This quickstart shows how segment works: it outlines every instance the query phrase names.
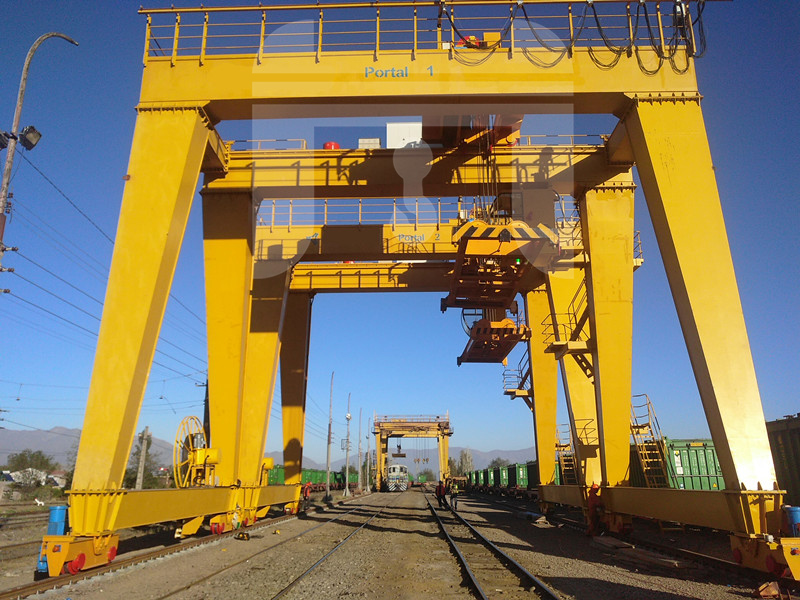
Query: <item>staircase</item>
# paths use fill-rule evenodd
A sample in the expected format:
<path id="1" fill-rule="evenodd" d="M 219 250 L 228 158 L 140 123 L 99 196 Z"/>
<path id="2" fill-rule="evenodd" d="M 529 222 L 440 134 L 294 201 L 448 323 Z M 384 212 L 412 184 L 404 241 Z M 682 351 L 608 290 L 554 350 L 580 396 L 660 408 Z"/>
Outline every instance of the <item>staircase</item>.
<path id="1" fill-rule="evenodd" d="M 571 431 L 568 426 L 565 429 L 562 425 L 557 432 L 556 443 L 556 455 L 560 469 L 561 480 L 560 485 L 578 485 L 577 468 L 575 460 L 575 454 L 573 449 Z"/>
<path id="2" fill-rule="evenodd" d="M 594 381 L 594 371 L 591 354 L 589 330 L 588 326 L 589 314 L 588 293 L 585 278 L 577 290 L 567 309 L 568 313 L 562 313 L 547 317 L 543 322 L 545 339 L 549 342 L 547 352 L 555 354 L 556 359 L 560 359 L 567 355 L 571 355 L 589 380 Z"/>
<path id="3" fill-rule="evenodd" d="M 645 483 L 648 488 L 669 488 L 671 482 L 668 470 L 668 463 L 666 456 L 665 444 L 652 404 L 647 395 L 641 395 L 645 401 L 642 405 L 631 405 L 631 432 L 634 446 L 643 471 Z"/>

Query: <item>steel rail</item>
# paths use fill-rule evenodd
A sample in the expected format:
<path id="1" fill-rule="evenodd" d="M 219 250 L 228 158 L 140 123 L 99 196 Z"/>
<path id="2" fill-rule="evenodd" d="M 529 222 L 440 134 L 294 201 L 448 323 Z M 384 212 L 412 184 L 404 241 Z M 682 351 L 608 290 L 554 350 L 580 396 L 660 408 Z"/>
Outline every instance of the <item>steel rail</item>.
<path id="1" fill-rule="evenodd" d="M 163 600 L 190 589 L 199 584 L 214 578 L 225 572 L 250 560 L 255 557 L 270 551 L 305 535 L 315 530 L 338 520 L 358 510 L 358 508 L 354 508 L 333 518 L 309 528 L 298 534 L 285 539 L 273 545 L 258 551 L 242 559 L 230 564 L 188 584 L 183 586 L 157 598 L 156 600 Z"/>
<path id="2" fill-rule="evenodd" d="M 332 549 L 288 585 L 275 595 L 271 600 L 276 600 L 282 597 L 292 589 L 326 560 L 346 543 L 353 536 L 360 531 L 389 506 L 402 496 L 402 493 L 391 500 L 356 529 L 349 534 Z"/>
<path id="3" fill-rule="evenodd" d="M 218 540 L 235 536 L 239 531 L 235 530 L 224 534 L 210 535 L 202 538 L 183 541 L 177 545 L 151 551 L 134 557 L 118 559 L 114 562 L 103 566 L 80 572 L 74 575 L 68 574 L 50 578 L 8 590 L 0 591 L 0 600 L 12 600 L 24 598 L 53 589 L 56 589 L 101 575 L 113 572 L 143 563 L 152 560 L 218 541 Z M 257 530 L 297 518 L 297 515 L 287 515 L 272 519 L 259 521 L 245 530 L 249 532 Z M 331 522 L 327 521 L 315 526 L 300 535 Z M 330 521 L 340 518 L 354 511 L 348 511 Z M 185 589 L 184 588 L 169 593 L 165 598 Z M 285 542 L 280 542 L 271 549 Z"/>
<path id="4" fill-rule="evenodd" d="M 562 596 L 540 579 L 531 573 L 517 561 L 484 536 L 470 523 L 455 511 L 451 511 L 454 517 L 460 521 L 478 540 L 498 557 L 506 566 L 511 565 L 516 572 L 520 574 L 531 583 L 531 587 L 535 588 L 538 594 L 545 598 L 553 600 L 562 600 Z M 425 496 L 430 509 L 451 546 L 458 556 L 461 563 L 465 569 L 482 600 L 489 600 L 487 596 L 477 580 L 461 550 L 448 532 L 441 518 L 434 507 L 428 495 Z"/>
<path id="5" fill-rule="evenodd" d="M 635 531 L 630 540 L 634 545 L 676 558 L 684 559 L 714 570 L 745 578 L 749 581 L 761 583 L 766 579 L 775 579 L 785 588 L 793 590 L 800 590 L 800 582 L 790 578 L 777 578 L 765 572 L 743 566 L 733 561 L 668 544 L 664 544 L 637 536 Z M 558 515 L 544 515 L 530 511 L 533 514 L 546 517 L 548 521 L 559 523 L 571 529 L 583 532 L 587 529 L 585 522 Z M 482 494 L 481 500 L 508 510 L 517 510 L 526 508 L 526 501 L 518 498 L 510 498 L 506 500 L 493 500 Z"/>

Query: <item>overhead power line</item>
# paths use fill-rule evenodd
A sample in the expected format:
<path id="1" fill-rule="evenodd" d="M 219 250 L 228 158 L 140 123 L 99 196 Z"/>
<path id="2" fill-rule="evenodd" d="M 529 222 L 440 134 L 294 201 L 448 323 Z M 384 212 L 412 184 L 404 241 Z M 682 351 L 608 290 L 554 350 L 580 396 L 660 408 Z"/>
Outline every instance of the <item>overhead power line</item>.
<path id="1" fill-rule="evenodd" d="M 31 161 L 27 157 L 24 152 L 20 156 L 43 177 L 56 191 L 108 241 L 113 244 L 113 238 L 106 233 L 100 226 L 78 207 L 65 193 Z"/>
<path id="2" fill-rule="evenodd" d="M 103 302 L 73 284 L 67 280 L 54 273 L 48 269 L 17 250 L 16 255 L 31 263 L 35 266 L 44 271 L 53 277 L 64 283 L 73 289 L 99 304 L 102 306 Z"/>
<path id="3" fill-rule="evenodd" d="M 90 217 L 60 188 L 55 183 L 55 182 L 51 179 L 22 152 L 21 157 L 54 188 L 71 206 L 95 228 L 109 243 L 114 244 L 113 238 L 107 233 Z M 205 324 L 204 319 L 198 315 L 172 293 L 170 293 L 170 297 L 174 300 L 189 313 L 197 319 L 200 323 Z"/>

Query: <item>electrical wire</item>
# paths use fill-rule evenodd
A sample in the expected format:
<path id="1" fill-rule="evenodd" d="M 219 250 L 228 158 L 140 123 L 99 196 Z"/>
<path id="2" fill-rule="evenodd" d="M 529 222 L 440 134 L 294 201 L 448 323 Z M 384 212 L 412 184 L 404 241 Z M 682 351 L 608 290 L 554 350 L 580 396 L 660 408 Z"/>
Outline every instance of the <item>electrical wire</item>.
<path id="1" fill-rule="evenodd" d="M 113 245 L 114 241 L 112 237 L 107 233 L 90 217 L 60 188 L 42 170 L 23 154 L 22 156 L 31 166 L 83 217 L 110 243 Z M 172 293 L 170 293 L 170 297 L 174 300 L 201 323 L 205 325 L 204 319 L 198 315 Z"/>
<path id="2" fill-rule="evenodd" d="M 37 262 L 18 251 L 15 254 L 62 282 L 78 292 L 102 306 L 103 302 L 85 291 L 72 284 L 72 283 L 56 274 L 51 271 Z"/>
<path id="3" fill-rule="evenodd" d="M 75 309 L 92 318 L 99 322 L 100 318 L 57 294 L 34 282 L 21 275 L 16 270 L 11 273 L 31 285 L 54 297 Z"/>
<path id="4" fill-rule="evenodd" d="M 80 330 L 87 333 L 96 338 L 97 333 L 82 326 L 71 320 L 57 314 L 50 310 L 40 306 L 39 305 L 24 298 L 12 291 L 8 295 L 15 298 L 48 314 L 62 321 L 67 323 Z"/>
<path id="5" fill-rule="evenodd" d="M 105 238 L 111 243 L 113 244 L 113 238 L 107 234 L 104 230 L 71 200 L 50 178 L 23 153 L 21 157 L 38 173 L 83 217 Z"/>
<path id="6" fill-rule="evenodd" d="M 80 347 L 90 352 L 94 350 L 94 347 L 83 342 L 57 332 L 40 327 L 37 323 L 30 322 L 16 315 L 4 314 L 3 319 L 9 319 L 21 325 L 48 336 L 52 338 L 56 338 L 69 344 L 73 347 Z M 11 300 L 16 301 L 13 297 Z"/>
<path id="7" fill-rule="evenodd" d="M 45 234 L 43 230 L 24 216 L 15 211 L 15 217 L 20 219 L 30 227 L 32 231 L 36 236 L 55 247 L 59 250 L 59 253 L 72 262 L 77 264 L 78 261 L 83 264 L 82 268 L 86 273 L 99 280 L 105 282 L 107 279 L 107 274 L 100 271 L 85 261 L 80 258 L 74 253 L 73 249 L 66 246 L 57 240 Z"/>
<path id="8" fill-rule="evenodd" d="M 84 327 L 73 321 L 62 316 L 20 296 L 11 291 L 8 295 L 18 300 L 36 308 L 62 321 L 67 323 L 80 330 L 96 338 L 98 334 L 95 332 Z M 185 374 L 175 369 L 153 359 L 153 364 L 182 376 L 189 378 L 196 373 L 201 373 L 205 371 L 196 371 L 193 373 Z M 178 363 L 191 368 L 195 367 L 161 351 L 157 350 L 157 352 Z"/>
<path id="9" fill-rule="evenodd" d="M 100 317 L 96 316 L 59 295 L 32 281 L 21 275 L 17 271 L 13 271 L 12 273 L 29 284 L 39 289 L 99 322 L 101 321 Z M 171 346 L 188 355 L 204 363 L 204 359 L 182 348 L 176 344 L 159 336 L 159 341 Z M 182 361 L 167 353 L 162 350 L 157 350 L 157 352 L 170 359 L 189 368 L 195 368 L 195 366 Z"/>

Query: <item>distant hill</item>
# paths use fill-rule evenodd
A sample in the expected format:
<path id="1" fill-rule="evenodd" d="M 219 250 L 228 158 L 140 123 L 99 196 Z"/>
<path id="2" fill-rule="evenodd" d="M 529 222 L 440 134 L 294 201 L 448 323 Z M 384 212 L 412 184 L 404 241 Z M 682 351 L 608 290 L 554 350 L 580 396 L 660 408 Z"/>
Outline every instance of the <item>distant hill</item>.
<path id="1" fill-rule="evenodd" d="M 536 452 L 534 447 L 517 450 L 498 450 L 482 451 L 454 446 L 450 446 L 448 455 L 457 462 L 462 450 L 467 450 L 471 452 L 475 469 L 485 469 L 494 458 L 501 458 L 508 460 L 509 464 L 524 463 L 536 459 Z M 414 463 L 414 450 L 407 450 L 405 458 L 395 458 L 391 457 L 392 448 L 390 446 L 390 461 L 406 465 L 413 475 L 417 470 L 421 471 L 428 468 L 435 472 L 438 467 L 437 449 L 430 450 L 426 453 L 429 459 L 428 464 Z M 332 462 L 332 470 L 339 471 L 344 464 L 344 458 Z M 311 462 L 304 458 L 304 465 L 311 468 L 324 468 L 324 465 L 317 467 L 306 463 Z M 351 455 L 351 465 L 355 466 L 357 462 L 357 456 Z"/>
<path id="2" fill-rule="evenodd" d="M 61 427 L 55 427 L 49 430 L 13 430 L 0 427 L 0 465 L 5 465 L 9 455 L 20 452 L 26 449 L 40 450 L 45 454 L 50 456 L 65 469 L 72 465 L 77 451 L 81 430 Z M 155 464 L 167 466 L 172 465 L 173 443 L 154 437 L 151 448 Z M 325 467 L 308 458 L 304 458 L 305 467 L 321 469 Z M 276 464 L 283 464 L 283 457 L 281 452 L 273 452 L 266 455 L 272 457 Z M 344 464 L 343 459 L 340 464 Z"/>
<path id="3" fill-rule="evenodd" d="M 81 430 L 57 427 L 47 430 L 15 430 L 0 428 L 0 465 L 5 465 L 9 455 L 26 449 L 39 450 L 50 456 L 64 468 L 68 468 L 73 462 L 78 446 Z M 512 463 L 525 462 L 535 459 L 536 453 L 534 447 L 520 450 L 492 450 L 486 452 L 470 448 L 475 469 L 484 469 L 495 458 L 503 458 Z M 151 448 L 157 465 L 172 465 L 173 443 L 154 437 Z M 429 464 L 414 463 L 414 451 L 408 451 L 405 459 L 396 459 L 399 463 L 407 465 L 412 472 L 429 468 L 436 470 L 437 453 L 435 448 L 427 452 Z M 325 469 L 325 463 L 319 463 L 308 457 L 303 457 L 304 468 Z M 272 452 L 265 455 L 273 458 L 276 464 L 283 464 L 283 452 Z M 457 461 L 463 447 L 450 446 L 450 457 Z M 339 471 L 344 464 L 344 457 L 332 462 L 332 470 Z M 351 457 L 351 464 L 354 468 L 357 463 L 357 452 L 352 452 Z"/>

